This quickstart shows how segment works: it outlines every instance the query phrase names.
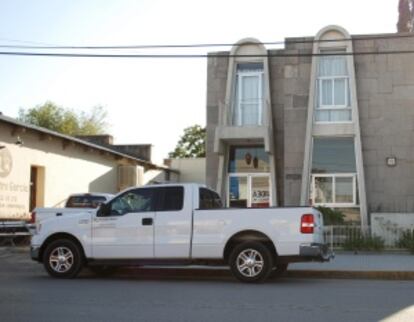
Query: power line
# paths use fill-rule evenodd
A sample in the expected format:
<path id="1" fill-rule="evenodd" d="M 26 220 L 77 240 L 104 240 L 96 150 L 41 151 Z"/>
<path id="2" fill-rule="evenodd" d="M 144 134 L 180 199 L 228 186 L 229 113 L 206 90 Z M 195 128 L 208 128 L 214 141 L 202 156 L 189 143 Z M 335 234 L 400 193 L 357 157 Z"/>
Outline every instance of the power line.
<path id="1" fill-rule="evenodd" d="M 97 54 L 75 53 L 53 53 L 31 52 L 0 52 L 0 55 L 7 56 L 27 56 L 50 57 L 61 57 L 84 58 L 230 58 L 237 57 L 252 58 L 275 57 L 302 57 L 325 56 L 350 56 L 373 55 L 384 55 L 407 54 L 414 54 L 414 50 L 409 50 L 405 51 L 377 51 L 355 52 L 338 52 L 330 53 L 326 52 L 322 53 L 271 53 L 260 55 L 261 54 L 243 55 L 236 54 L 236 55 L 223 53 L 205 54 Z"/>
<path id="2" fill-rule="evenodd" d="M 116 45 L 94 46 L 89 45 L 87 46 L 63 45 L 51 45 L 45 44 L 41 46 L 15 45 L 0 45 L 0 48 L 31 49 L 82 49 L 86 50 L 107 49 L 160 49 L 183 48 L 198 48 L 242 46 L 247 43 L 238 44 L 232 43 L 198 43 L 196 44 L 165 44 L 143 45 Z M 349 38 L 333 39 L 321 39 L 317 40 L 313 39 L 307 39 L 295 40 L 295 38 L 287 38 L 286 40 L 282 41 L 259 42 L 259 44 L 266 45 L 302 44 L 305 43 L 324 43 L 347 42 L 352 41 L 375 40 L 407 38 L 411 38 L 414 37 L 414 33 L 408 33 L 404 34 L 391 34 L 367 36 L 362 35 Z M 26 43 L 43 44 L 40 43 L 22 40 L 13 40 L 9 39 L 8 41 L 12 41 Z M 0 38 L 0 40 L 8 40 L 5 38 Z"/>
<path id="3" fill-rule="evenodd" d="M 20 40 L 7 38 L 0 37 L 0 41 L 12 42 L 23 43 L 39 45 L 46 46 L 57 46 L 54 44 L 47 43 L 32 41 L 24 40 Z M 18 45 L 3 45 L 6 46 L 10 46 L 11 48 L 15 47 L 15 48 L 20 46 Z M 35 47 L 33 46 L 26 46 L 28 47 Z M 3 46 L 1 45 L 0 45 L 1 48 Z M 25 46 L 21 46 L 24 47 L 26 47 Z"/>

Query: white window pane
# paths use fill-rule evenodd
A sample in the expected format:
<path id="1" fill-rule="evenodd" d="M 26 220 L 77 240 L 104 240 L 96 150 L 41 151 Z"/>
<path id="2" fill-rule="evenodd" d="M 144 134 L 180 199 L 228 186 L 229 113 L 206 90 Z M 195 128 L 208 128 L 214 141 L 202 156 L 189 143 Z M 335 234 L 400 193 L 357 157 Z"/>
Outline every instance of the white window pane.
<path id="1" fill-rule="evenodd" d="M 351 110 L 349 109 L 345 109 L 347 110 L 330 110 L 330 117 L 329 121 L 332 122 L 344 122 L 351 121 Z"/>
<path id="2" fill-rule="evenodd" d="M 329 122 L 330 120 L 330 111 L 328 110 L 317 110 L 315 116 L 315 120 L 318 122 Z"/>
<path id="3" fill-rule="evenodd" d="M 259 112 L 258 114 L 259 109 L 259 105 L 257 103 L 255 104 L 241 104 L 240 108 L 241 108 L 242 125 L 257 125 L 260 123 L 259 120 Z"/>
<path id="4" fill-rule="evenodd" d="M 260 116 L 261 118 L 262 98 L 262 71 L 253 71 L 249 70 L 247 73 L 241 72 L 237 76 L 236 99 L 236 103 L 233 109 L 233 124 L 241 126 L 246 125 L 257 125 L 261 124 Z"/>
<path id="5" fill-rule="evenodd" d="M 335 79 L 334 82 L 334 104 L 332 105 L 341 106 L 345 106 L 346 104 L 346 80 L 343 78 L 339 78 L 341 79 Z"/>
<path id="6" fill-rule="evenodd" d="M 333 184 L 333 178 L 331 177 L 315 177 L 315 203 L 319 204 L 320 203 L 324 204 L 325 203 L 332 203 L 333 201 L 333 197 L 332 199 L 333 193 L 332 194 Z"/>
<path id="7" fill-rule="evenodd" d="M 353 196 L 353 178 L 351 177 L 336 177 L 335 180 L 335 190 L 336 203 L 354 203 Z"/>
<path id="8" fill-rule="evenodd" d="M 244 100 L 258 100 L 259 98 L 259 76 L 246 76 L 242 77 L 242 95 L 241 99 Z"/>
<path id="9" fill-rule="evenodd" d="M 333 84 L 332 80 L 322 80 L 321 83 L 321 105 L 324 106 L 331 106 L 333 102 L 332 93 L 332 88 Z"/>
<path id="10" fill-rule="evenodd" d="M 344 76 L 348 75 L 346 63 L 346 57 L 344 56 L 321 56 L 319 62 L 318 75 L 321 76 Z"/>

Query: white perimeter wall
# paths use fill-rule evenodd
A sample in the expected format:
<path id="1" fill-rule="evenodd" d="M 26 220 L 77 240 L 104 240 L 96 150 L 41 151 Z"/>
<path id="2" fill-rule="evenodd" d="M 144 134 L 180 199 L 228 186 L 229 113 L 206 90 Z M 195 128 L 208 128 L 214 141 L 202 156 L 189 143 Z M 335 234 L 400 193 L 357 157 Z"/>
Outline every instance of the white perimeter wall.
<path id="1" fill-rule="evenodd" d="M 391 245 L 398 240 L 399 233 L 401 229 L 407 229 L 414 230 L 414 213 L 371 213 L 371 225 L 372 233 L 376 235 L 384 238 L 387 245 Z"/>
<path id="2" fill-rule="evenodd" d="M 205 184 L 206 182 L 206 158 L 188 158 L 186 159 L 169 159 L 171 163 L 170 164 L 170 168 L 180 171 L 179 178 L 179 182 L 192 182 L 196 183 Z"/>

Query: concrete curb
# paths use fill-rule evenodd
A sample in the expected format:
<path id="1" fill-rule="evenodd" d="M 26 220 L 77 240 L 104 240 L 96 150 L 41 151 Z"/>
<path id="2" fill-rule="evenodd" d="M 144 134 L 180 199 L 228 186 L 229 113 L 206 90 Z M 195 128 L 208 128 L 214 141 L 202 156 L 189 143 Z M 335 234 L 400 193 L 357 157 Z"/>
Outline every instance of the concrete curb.
<path id="1" fill-rule="evenodd" d="M 386 280 L 414 280 L 414 271 L 350 271 L 328 270 L 287 270 L 285 277 L 304 278 L 316 278 L 339 279 L 363 279 Z"/>
<path id="2" fill-rule="evenodd" d="M 221 268 L 214 268 L 210 269 L 202 268 L 157 268 L 148 267 L 138 268 L 131 268 L 123 268 L 117 275 L 121 276 L 143 278 L 141 277 L 152 278 L 179 278 L 195 280 L 196 279 L 234 279 L 229 269 Z M 384 280 L 414 280 L 414 272 L 408 271 L 355 271 L 301 270 L 289 270 L 282 276 L 289 278 L 310 278 L 333 279 L 361 279 Z"/>

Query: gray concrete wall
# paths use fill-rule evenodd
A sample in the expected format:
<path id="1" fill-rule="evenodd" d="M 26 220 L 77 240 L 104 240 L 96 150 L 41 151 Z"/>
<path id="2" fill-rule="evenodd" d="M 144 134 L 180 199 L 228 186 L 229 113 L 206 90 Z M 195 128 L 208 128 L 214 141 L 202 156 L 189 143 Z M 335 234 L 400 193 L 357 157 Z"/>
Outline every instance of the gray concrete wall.
<path id="1" fill-rule="evenodd" d="M 281 205 L 288 206 L 300 205 L 300 196 L 306 128 L 311 62 L 311 57 L 293 57 L 271 57 L 271 87 L 274 118 L 275 149 L 277 157 L 278 187 L 282 194 L 281 199 Z M 293 55 L 300 54 L 310 54 L 312 51 L 312 43 L 305 43 L 297 44 L 292 42 L 302 40 L 296 38 L 290 43 L 288 38 L 287 40 L 286 49 L 279 51 L 270 51 L 270 55 L 285 54 Z"/>
<path id="2" fill-rule="evenodd" d="M 224 103 L 225 97 L 228 65 L 229 59 L 211 54 L 207 61 L 207 107 L 206 111 L 207 123 L 206 157 L 206 185 L 212 188 L 215 188 L 217 184 L 217 180 L 219 161 L 218 155 L 213 152 L 214 148 L 214 139 L 215 129 L 218 124 L 219 116 L 219 107 L 220 103 Z"/>
<path id="3" fill-rule="evenodd" d="M 360 117 L 362 145 L 365 173 L 368 207 L 368 212 L 414 212 L 414 54 L 394 54 L 392 55 L 359 55 L 355 57 L 356 72 Z M 355 52 L 366 51 L 414 50 L 414 38 L 404 38 L 402 39 L 359 40 L 354 40 L 354 48 Z M 386 157 L 396 156 L 397 162 L 395 167 L 386 166 Z"/>

